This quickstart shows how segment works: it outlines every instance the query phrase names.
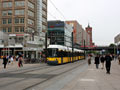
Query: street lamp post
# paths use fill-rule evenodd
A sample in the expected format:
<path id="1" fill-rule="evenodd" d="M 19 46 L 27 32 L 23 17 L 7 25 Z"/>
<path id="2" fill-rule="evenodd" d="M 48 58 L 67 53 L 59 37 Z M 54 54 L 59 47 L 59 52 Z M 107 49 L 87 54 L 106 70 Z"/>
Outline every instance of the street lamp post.
<path id="1" fill-rule="evenodd" d="M 118 42 L 117 45 L 117 57 L 119 53 L 118 48 Z"/>
<path id="2" fill-rule="evenodd" d="M 73 56 L 74 48 L 74 42 L 73 37 L 74 39 L 73 35 L 73 31 L 71 37 L 72 35 L 72 64 L 73 62 L 73 58 L 74 54 Z"/>
<path id="3" fill-rule="evenodd" d="M 45 58 L 45 64 L 47 61 L 47 36 L 48 38 L 47 33 L 46 31 L 45 36 L 45 55 L 46 53 Z"/>
<path id="4" fill-rule="evenodd" d="M 84 42 L 84 57 L 86 60 L 85 49 L 85 39 Z"/>

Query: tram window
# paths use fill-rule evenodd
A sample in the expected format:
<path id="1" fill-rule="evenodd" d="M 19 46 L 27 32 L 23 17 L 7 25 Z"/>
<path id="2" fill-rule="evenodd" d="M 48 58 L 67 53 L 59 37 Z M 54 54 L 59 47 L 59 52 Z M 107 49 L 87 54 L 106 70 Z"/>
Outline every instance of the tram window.
<path id="1" fill-rule="evenodd" d="M 48 49 L 48 57 L 56 57 L 57 55 L 57 49 Z"/>
<path id="2" fill-rule="evenodd" d="M 55 57 L 57 56 L 57 50 L 56 49 L 52 49 L 52 56 Z"/>
<path id="3" fill-rule="evenodd" d="M 57 57 L 63 57 L 63 53 L 64 55 L 63 51 L 58 51 L 57 55 L 59 56 Z"/>
<path id="4" fill-rule="evenodd" d="M 48 57 L 52 57 L 52 49 L 48 49 Z"/>

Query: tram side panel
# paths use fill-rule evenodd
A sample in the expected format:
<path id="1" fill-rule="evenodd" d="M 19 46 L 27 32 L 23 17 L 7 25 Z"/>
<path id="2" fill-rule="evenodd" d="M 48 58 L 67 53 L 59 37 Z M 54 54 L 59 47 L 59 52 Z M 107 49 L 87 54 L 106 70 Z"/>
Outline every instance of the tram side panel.
<path id="1" fill-rule="evenodd" d="M 60 50 L 62 51 L 60 51 L 57 49 L 53 49 L 52 51 L 52 48 L 49 52 L 50 56 L 49 54 L 47 58 L 47 63 L 50 64 L 62 64 L 72 62 L 79 60 L 84 59 L 83 53 L 73 53 L 73 59 L 72 57 L 72 53 L 70 52 Z"/>

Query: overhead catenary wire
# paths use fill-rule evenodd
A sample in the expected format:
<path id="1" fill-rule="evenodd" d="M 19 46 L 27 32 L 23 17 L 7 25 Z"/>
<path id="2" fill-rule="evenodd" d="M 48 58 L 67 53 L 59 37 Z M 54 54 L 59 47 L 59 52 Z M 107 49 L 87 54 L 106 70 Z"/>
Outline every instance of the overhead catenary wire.
<path id="1" fill-rule="evenodd" d="M 49 15 L 53 17 L 53 18 L 57 20 L 57 18 L 49 12 L 48 13 Z"/>
<path id="2" fill-rule="evenodd" d="M 52 1 L 53 0 L 49 0 L 50 2 L 54 7 L 60 14 L 64 19 L 65 20 L 66 20 L 65 16 L 63 14 L 55 5 Z"/>

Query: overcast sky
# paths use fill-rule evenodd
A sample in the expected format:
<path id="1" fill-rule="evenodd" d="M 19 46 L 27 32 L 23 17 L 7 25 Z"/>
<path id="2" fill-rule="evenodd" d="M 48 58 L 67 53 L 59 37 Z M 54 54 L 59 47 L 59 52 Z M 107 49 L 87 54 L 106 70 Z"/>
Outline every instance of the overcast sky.
<path id="1" fill-rule="evenodd" d="M 51 0 L 55 5 L 57 8 L 58 9 L 62 12 L 65 17 L 65 19 L 62 16 L 54 7 L 50 2 L 49 0 L 48 1 L 48 20 L 76 20 L 83 26 L 84 29 L 87 25 L 88 27 L 88 23 L 89 21 L 90 25 L 93 29 L 93 41 L 94 41 L 96 45 L 109 45 L 109 44 L 114 42 L 114 37 L 118 34 L 120 33 L 120 0 Z"/>

